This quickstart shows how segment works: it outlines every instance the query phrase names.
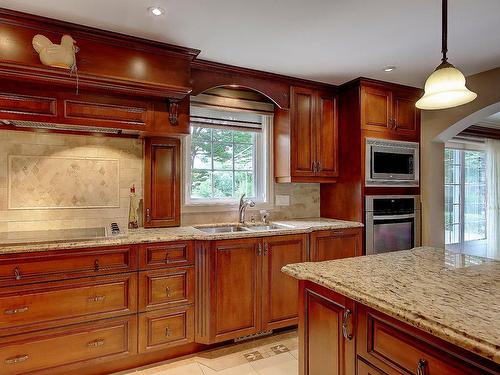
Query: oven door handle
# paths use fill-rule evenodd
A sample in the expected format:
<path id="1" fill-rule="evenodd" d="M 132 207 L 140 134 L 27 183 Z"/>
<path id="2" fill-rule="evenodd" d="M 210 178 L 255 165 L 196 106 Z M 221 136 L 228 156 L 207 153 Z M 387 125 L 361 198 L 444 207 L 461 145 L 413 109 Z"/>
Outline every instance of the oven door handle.
<path id="1" fill-rule="evenodd" d="M 407 219 L 413 219 L 417 216 L 414 214 L 409 214 L 405 215 L 387 215 L 377 216 L 373 216 L 373 220 L 388 220 Z"/>

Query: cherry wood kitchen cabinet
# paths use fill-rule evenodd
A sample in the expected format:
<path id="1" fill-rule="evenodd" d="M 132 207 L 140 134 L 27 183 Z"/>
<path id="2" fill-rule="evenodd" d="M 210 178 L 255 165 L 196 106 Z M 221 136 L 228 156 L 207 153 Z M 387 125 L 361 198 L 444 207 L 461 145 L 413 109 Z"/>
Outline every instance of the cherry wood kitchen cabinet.
<path id="1" fill-rule="evenodd" d="M 139 343 L 139 353 L 148 353 L 185 346 L 194 342 L 194 307 L 195 277 L 193 245 L 193 241 L 177 241 L 173 242 L 140 244 L 139 279 L 139 301 L 138 305 L 139 315 L 138 337 Z"/>
<path id="2" fill-rule="evenodd" d="M 361 81 L 361 123 L 362 129 L 384 133 L 381 138 L 397 135 L 407 136 L 413 139 L 419 139 L 420 127 L 420 111 L 416 108 L 415 104 L 422 92 L 418 89 L 381 83 Z"/>
<path id="3" fill-rule="evenodd" d="M 362 228 L 351 228 L 347 229 L 337 230 L 317 231 L 310 234 L 310 261 L 323 261 L 339 259 L 356 256 L 361 256 L 363 251 L 362 246 Z"/>
<path id="4" fill-rule="evenodd" d="M 341 295 L 337 294 L 311 283 L 300 282 L 299 297 L 300 295 L 299 324 L 299 375 L 330 375 L 355 374 L 355 368 L 356 352 L 354 332 L 355 306 L 353 301 Z"/>
<path id="5" fill-rule="evenodd" d="M 215 343 L 258 333 L 267 330 L 297 324 L 298 307 L 297 284 L 296 280 L 281 273 L 281 268 L 291 262 L 300 262 L 306 260 L 307 235 L 292 235 L 260 238 L 198 242 L 196 254 L 197 278 L 196 307 L 197 311 L 196 334 L 196 341 L 205 344 Z"/>
<path id="6" fill-rule="evenodd" d="M 300 303 L 299 316 L 299 375 L 335 375 L 339 374 L 382 375 L 414 374 L 419 375 L 448 374 L 499 374 L 500 365 L 486 359 L 382 313 L 310 281 L 299 281 L 299 299 Z"/>
<path id="7" fill-rule="evenodd" d="M 197 242 L 196 248 L 197 283 L 197 296 L 196 307 L 197 311 L 196 334 L 196 341 L 206 344 L 223 341 L 239 337 L 258 333 L 261 325 L 261 297 L 262 282 L 261 267 L 262 245 L 260 240 L 255 238 L 248 239 L 226 240 L 207 242 Z"/>
<path id="8" fill-rule="evenodd" d="M 298 323 L 298 284 L 296 280 L 281 272 L 281 268 L 287 264 L 304 262 L 307 256 L 307 238 L 303 235 L 290 235 L 263 238 L 263 281 L 262 292 L 263 290 L 262 307 L 263 315 L 262 322 L 264 331 L 290 326 Z"/>
<path id="9" fill-rule="evenodd" d="M 180 181 L 181 156 L 180 147 L 180 140 L 171 138 L 147 138 L 145 142 L 145 174 L 144 197 L 144 228 L 151 228 L 180 226 L 180 206 L 181 202 Z"/>
<path id="10" fill-rule="evenodd" d="M 338 162 L 338 102 L 334 92 L 324 89 L 292 86 L 290 97 L 290 112 L 280 109 L 276 109 L 274 130 L 275 134 L 275 176 L 277 182 L 334 182 L 339 173 Z"/>

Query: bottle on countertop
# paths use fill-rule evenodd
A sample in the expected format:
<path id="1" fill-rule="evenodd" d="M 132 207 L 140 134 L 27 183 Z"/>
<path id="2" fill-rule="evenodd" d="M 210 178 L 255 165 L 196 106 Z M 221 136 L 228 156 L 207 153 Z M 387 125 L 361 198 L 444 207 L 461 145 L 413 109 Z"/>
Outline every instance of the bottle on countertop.
<path id="1" fill-rule="evenodd" d="M 129 219 L 128 228 L 131 229 L 137 229 L 138 227 L 138 202 L 135 190 L 135 185 L 133 185 L 130 189 L 130 193 L 129 214 Z"/>

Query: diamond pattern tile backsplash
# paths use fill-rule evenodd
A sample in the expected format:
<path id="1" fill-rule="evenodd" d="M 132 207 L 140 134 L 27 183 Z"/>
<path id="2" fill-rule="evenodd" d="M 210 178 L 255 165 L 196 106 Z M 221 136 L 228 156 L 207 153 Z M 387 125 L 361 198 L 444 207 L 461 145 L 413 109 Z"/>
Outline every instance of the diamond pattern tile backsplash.
<path id="1" fill-rule="evenodd" d="M 78 228 L 91 228 L 107 226 L 112 222 L 117 222 L 122 228 L 126 228 L 128 220 L 129 188 L 134 184 L 138 198 L 142 200 L 143 172 L 143 149 L 142 140 L 138 139 L 56 134 L 0 130 L 0 232 L 51 230 Z"/>
<path id="2" fill-rule="evenodd" d="M 67 208 L 94 208 L 119 207 L 119 160 L 92 158 L 9 155 L 8 162 L 8 172 L 9 184 L 8 188 L 9 200 L 9 209 L 44 209 Z"/>

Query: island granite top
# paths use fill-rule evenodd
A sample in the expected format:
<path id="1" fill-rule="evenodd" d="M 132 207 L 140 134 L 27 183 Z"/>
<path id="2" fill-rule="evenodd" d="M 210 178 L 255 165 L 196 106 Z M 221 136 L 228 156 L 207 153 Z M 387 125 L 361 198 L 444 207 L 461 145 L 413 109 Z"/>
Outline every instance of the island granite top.
<path id="1" fill-rule="evenodd" d="M 427 247 L 420 247 L 409 250 L 324 262 L 291 264 L 284 267 L 282 271 L 300 280 L 307 280 L 323 286 L 367 306 L 398 319 L 458 346 L 478 354 L 500 364 L 500 261 L 446 251 L 442 249 Z"/>

